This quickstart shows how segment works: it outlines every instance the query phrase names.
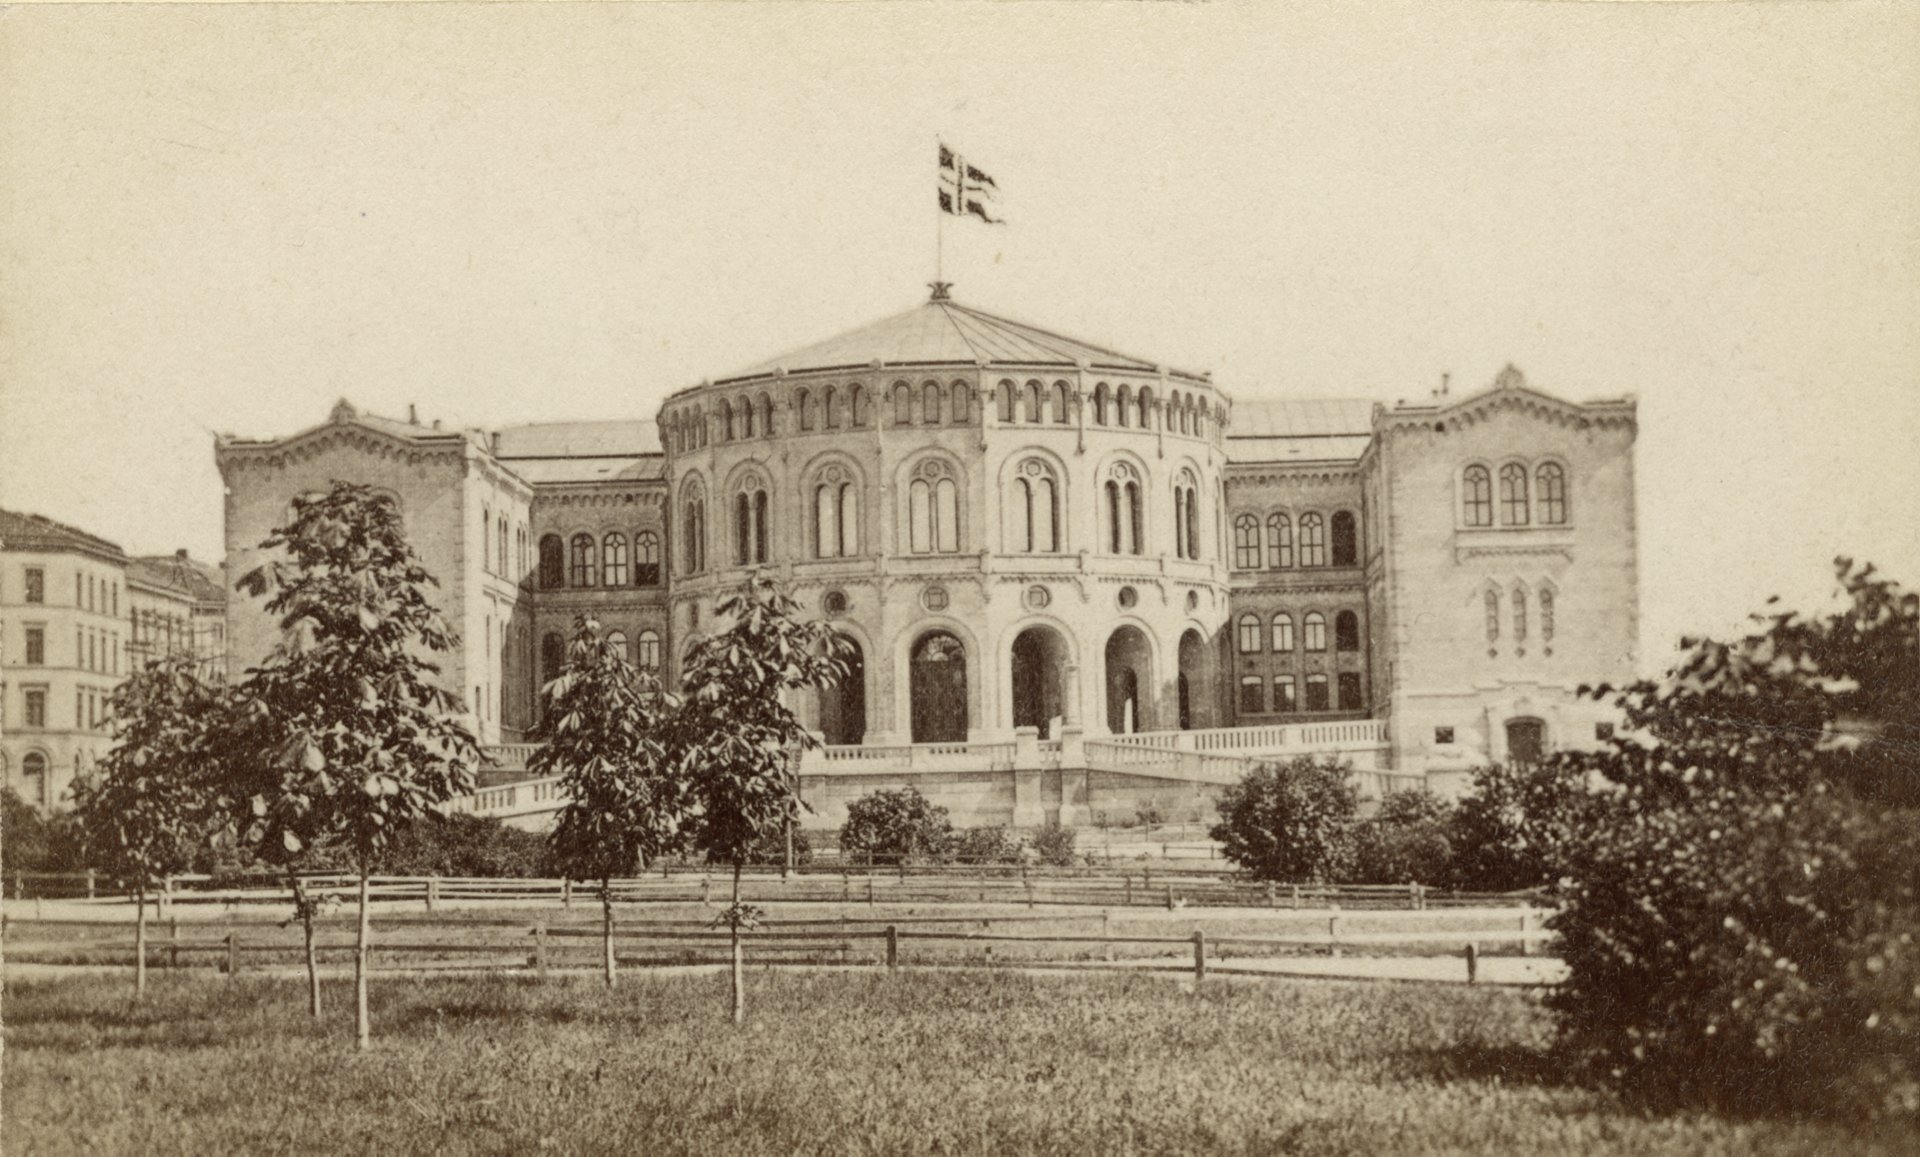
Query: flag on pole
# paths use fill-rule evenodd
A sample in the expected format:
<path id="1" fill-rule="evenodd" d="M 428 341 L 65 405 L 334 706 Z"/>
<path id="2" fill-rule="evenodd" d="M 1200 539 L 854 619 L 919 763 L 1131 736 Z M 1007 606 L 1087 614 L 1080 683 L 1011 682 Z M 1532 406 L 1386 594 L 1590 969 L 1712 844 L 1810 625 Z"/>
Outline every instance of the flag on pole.
<path id="1" fill-rule="evenodd" d="M 1004 223 L 1003 219 L 996 216 L 998 188 L 994 178 L 968 163 L 943 144 L 939 144 L 939 205 L 943 213 L 958 216 L 973 215 L 990 224 Z"/>

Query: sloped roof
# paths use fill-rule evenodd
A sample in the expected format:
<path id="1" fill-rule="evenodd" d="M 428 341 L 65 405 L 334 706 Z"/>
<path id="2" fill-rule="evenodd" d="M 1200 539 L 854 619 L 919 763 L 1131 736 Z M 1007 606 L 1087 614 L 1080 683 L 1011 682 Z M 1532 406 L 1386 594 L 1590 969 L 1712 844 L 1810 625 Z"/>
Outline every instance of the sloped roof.
<path id="1" fill-rule="evenodd" d="M 1256 399 L 1234 401 L 1228 438 L 1304 437 L 1348 435 L 1371 436 L 1374 401 L 1367 399 Z"/>
<path id="2" fill-rule="evenodd" d="M 477 436 L 475 432 L 389 418 L 361 411 L 342 398 L 332 409 L 327 420 L 292 435 L 278 438 L 250 438 L 228 435 L 221 436 L 219 442 L 223 447 L 248 448 L 283 445 L 341 424 L 354 425 L 407 441 L 420 442 L 469 439 Z"/>
<path id="3" fill-rule="evenodd" d="M 597 458 L 642 456 L 660 453 L 657 422 L 651 420 L 612 420 L 602 421 L 543 423 L 501 428 L 495 435 L 494 455 L 502 459 L 545 458 Z"/>
<path id="4" fill-rule="evenodd" d="M 1083 361 L 1102 368 L 1147 374 L 1160 370 L 1156 362 L 964 306 L 945 297 L 937 297 L 911 309 L 753 365 L 718 379 L 722 384 L 772 375 L 777 370 L 795 373 L 811 370 L 865 368 L 877 363 L 892 366 L 945 364 L 1076 365 Z"/>
<path id="5" fill-rule="evenodd" d="M 665 477 L 665 459 L 660 455 L 643 456 L 505 459 L 504 464 L 526 482 L 535 485 L 580 482 L 629 482 L 658 480 Z"/>
<path id="6" fill-rule="evenodd" d="M 28 551 L 48 551 L 75 550 L 104 556 L 121 562 L 127 556 L 119 545 L 74 527 L 37 514 L 17 512 L 0 509 L 0 549 Z"/>
<path id="7" fill-rule="evenodd" d="M 170 590 L 196 602 L 223 602 L 225 598 L 224 584 L 218 569 L 199 562 L 181 552 L 171 555 L 140 556 L 130 560 L 127 570 L 130 581 L 141 581 Z"/>

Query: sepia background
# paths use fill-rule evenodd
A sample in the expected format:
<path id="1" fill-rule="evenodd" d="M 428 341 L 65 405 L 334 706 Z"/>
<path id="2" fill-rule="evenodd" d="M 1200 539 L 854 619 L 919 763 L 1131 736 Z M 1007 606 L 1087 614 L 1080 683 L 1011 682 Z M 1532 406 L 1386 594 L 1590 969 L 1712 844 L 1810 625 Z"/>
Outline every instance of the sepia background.
<path id="1" fill-rule="evenodd" d="M 277 435 L 321 421 L 334 400 L 461 425 L 650 416 L 666 392 L 912 305 L 934 274 L 936 135 L 998 178 L 1007 226 L 950 225 L 945 270 L 960 301 L 1208 371 L 1235 397 L 1422 398 L 1449 372 L 1456 392 L 1484 387 L 1507 361 L 1563 397 L 1638 394 L 1643 661 L 1656 667 L 1682 631 L 1731 631 L 1771 593 L 1805 606 L 1825 595 L 1828 559 L 1849 552 L 1920 584 L 1920 5 L 1472 3 L 1347 6 L 1221 4 L 14 7 L 0 14 L 0 503 L 81 525 L 136 551 L 221 555 L 221 496 L 212 433 Z"/>

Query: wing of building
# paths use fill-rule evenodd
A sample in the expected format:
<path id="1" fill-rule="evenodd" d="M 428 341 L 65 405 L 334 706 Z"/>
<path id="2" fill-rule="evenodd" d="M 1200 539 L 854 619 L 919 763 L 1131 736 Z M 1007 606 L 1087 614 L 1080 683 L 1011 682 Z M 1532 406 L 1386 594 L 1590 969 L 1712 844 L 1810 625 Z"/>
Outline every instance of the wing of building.
<path id="1" fill-rule="evenodd" d="M 536 718 L 538 684 L 558 670 L 573 617 L 589 614 L 667 682 L 722 600 L 753 570 L 771 571 L 809 611 L 831 620 L 857 647 L 853 678 L 801 705 L 830 747 L 807 771 L 816 822 L 834 824 L 846 799 L 909 778 L 974 823 L 1092 822 L 1151 804 L 1169 816 L 1200 809 L 1225 776 L 1208 752 L 1333 750 L 1399 783 L 1592 740 L 1606 717 L 1573 696 L 1576 685 L 1631 675 L 1637 626 L 1631 398 L 1573 403 L 1531 386 L 1512 368 L 1483 389 L 1388 407 L 1364 399 L 1279 399 L 1253 385 L 1234 398 L 1210 378 L 959 304 L 942 290 L 915 308 L 673 393 L 650 417 L 467 431 L 367 415 L 343 400 L 321 424 L 281 438 L 220 438 L 230 576 L 244 574 L 296 494 L 345 478 L 390 490 L 463 638 L 443 669 L 510 763 Z M 226 604 L 230 667 L 254 662 L 274 640 L 257 604 L 235 595 Z"/>

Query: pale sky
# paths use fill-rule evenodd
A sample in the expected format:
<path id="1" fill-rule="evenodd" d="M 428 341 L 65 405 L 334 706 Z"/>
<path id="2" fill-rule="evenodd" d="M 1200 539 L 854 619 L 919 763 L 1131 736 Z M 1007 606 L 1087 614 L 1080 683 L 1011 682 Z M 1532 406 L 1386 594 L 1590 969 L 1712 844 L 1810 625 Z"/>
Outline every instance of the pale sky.
<path id="1" fill-rule="evenodd" d="M 92 529 L 136 552 L 223 553 L 213 431 L 279 436 L 321 421 L 334 400 L 476 426 L 651 415 L 664 393 L 913 305 L 933 273 L 936 135 L 998 179 L 1009 225 L 954 224 L 946 269 L 960 301 L 1186 368 L 1209 369 L 1234 396 L 1420 398 L 1450 371 L 1456 391 L 1483 387 L 1511 360 L 1539 387 L 1574 398 L 1637 394 L 1643 653 L 1657 661 L 1682 631 L 1729 631 L 1773 592 L 1805 606 L 1827 592 L 1831 556 L 1850 552 L 1920 586 L 1920 3 L 1613 4 L 1480 2 L 1407 4 L 715 4 L 10 8 L 0 12 L 0 502 Z"/>

